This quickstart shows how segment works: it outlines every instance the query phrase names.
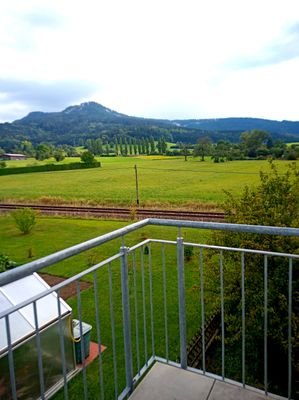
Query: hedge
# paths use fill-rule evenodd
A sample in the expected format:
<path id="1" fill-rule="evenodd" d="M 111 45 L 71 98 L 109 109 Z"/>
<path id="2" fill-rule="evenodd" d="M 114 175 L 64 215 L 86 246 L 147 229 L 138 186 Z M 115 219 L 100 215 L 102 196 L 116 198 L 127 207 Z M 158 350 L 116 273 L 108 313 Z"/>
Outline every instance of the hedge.
<path id="1" fill-rule="evenodd" d="M 22 167 L 18 167 L 4 168 L 0 169 L 0 175 L 5 175 L 18 174 L 29 173 L 40 172 L 55 171 L 70 170 L 79 169 L 96 168 L 101 167 L 101 163 L 99 162 L 95 162 L 91 164 L 89 164 L 77 162 L 78 163 L 60 164 L 49 164 L 33 166 Z"/>

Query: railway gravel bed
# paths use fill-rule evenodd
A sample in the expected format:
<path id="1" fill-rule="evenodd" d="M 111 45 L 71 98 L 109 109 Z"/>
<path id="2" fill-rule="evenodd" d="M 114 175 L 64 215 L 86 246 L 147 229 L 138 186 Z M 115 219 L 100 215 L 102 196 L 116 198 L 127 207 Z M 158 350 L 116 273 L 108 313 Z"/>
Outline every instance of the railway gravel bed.
<path id="1" fill-rule="evenodd" d="M 225 214 L 221 212 L 209 212 L 191 211 L 169 210 L 163 209 L 125 208 L 103 207 L 94 207 L 72 206 L 54 205 L 18 204 L 2 203 L 0 206 L 0 212 L 8 212 L 20 208 L 31 208 L 43 214 L 52 215 L 72 215 L 74 216 L 78 215 L 88 217 L 108 218 L 123 219 L 136 219 L 155 218 L 176 219 L 180 219 L 202 221 L 224 221 L 225 217 Z"/>

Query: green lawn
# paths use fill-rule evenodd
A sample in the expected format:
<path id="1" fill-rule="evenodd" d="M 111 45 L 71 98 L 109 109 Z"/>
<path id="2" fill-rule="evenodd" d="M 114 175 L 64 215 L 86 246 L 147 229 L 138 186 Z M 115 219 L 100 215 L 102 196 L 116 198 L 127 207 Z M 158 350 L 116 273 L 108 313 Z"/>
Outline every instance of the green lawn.
<path id="1" fill-rule="evenodd" d="M 0 201 L 14 200 L 19 201 L 25 200 L 44 201 L 70 202 L 81 202 L 85 204 L 93 204 L 130 206 L 135 204 L 136 198 L 134 164 L 138 166 L 139 196 L 141 206 L 149 206 L 211 208 L 219 206 L 225 198 L 224 190 L 230 191 L 236 195 L 240 194 L 245 185 L 255 185 L 259 179 L 259 172 L 269 170 L 268 161 L 236 161 L 216 164 L 209 160 L 202 162 L 190 157 L 187 163 L 181 157 L 123 157 L 109 158 L 101 157 L 102 168 L 98 169 L 50 172 L 17 175 L 1 176 L 0 193 Z M 283 161 L 276 161 L 279 168 L 284 171 L 289 162 Z M 20 163 L 30 163 L 30 159 L 26 161 L 12 161 L 13 165 Z M 65 162 L 70 162 L 69 158 Z"/>
<path id="2" fill-rule="evenodd" d="M 32 248 L 35 259 L 45 255 L 91 238 L 122 227 L 129 222 L 52 218 L 39 217 L 37 225 L 29 235 L 20 234 L 10 216 L 0 216 L 0 232 L 1 242 L 0 253 L 4 253 L 21 264 L 28 262 L 28 248 Z M 113 398 L 113 360 L 109 295 L 108 270 L 105 266 L 99 270 L 96 277 L 98 286 L 102 342 L 108 347 L 103 356 L 103 365 L 105 388 L 105 398 Z M 178 315 L 176 253 L 175 247 L 171 245 L 166 245 L 167 308 L 169 343 L 169 356 L 172 360 L 176 360 L 179 354 Z M 162 356 L 166 355 L 164 328 L 162 249 L 160 244 L 151 244 L 153 285 L 152 289 L 155 345 L 156 354 Z M 146 360 L 144 348 L 146 343 L 148 356 L 152 355 L 152 344 L 150 311 L 149 255 L 143 253 L 146 308 L 146 331 L 143 327 L 142 278 L 141 272 L 140 251 L 136 251 L 136 284 L 138 313 L 140 362 L 142 366 Z M 199 257 L 197 251 L 192 259 L 186 263 L 185 279 L 186 283 L 187 331 L 189 340 L 200 326 L 199 285 Z M 85 269 L 90 265 L 118 252 L 120 241 L 119 239 L 102 246 L 45 269 L 44 272 L 69 277 Z M 117 369 L 120 391 L 124 386 L 124 362 L 119 260 L 111 264 L 113 287 L 113 293 L 117 358 Z M 125 239 L 125 244 L 130 246 L 148 237 L 175 240 L 177 235 L 177 229 L 171 228 L 148 227 L 129 235 Z M 83 320 L 93 326 L 91 339 L 97 341 L 95 315 L 94 288 L 90 287 L 81 294 Z M 129 279 L 132 328 L 132 344 L 134 372 L 137 373 L 137 363 L 133 259 L 131 254 L 129 260 Z M 98 399 L 100 391 L 98 381 L 98 361 L 96 360 L 88 368 L 87 372 L 89 398 Z M 209 232 L 183 229 L 182 233 L 187 241 L 206 242 L 210 236 Z M 83 397 L 82 375 L 80 375 L 69 384 L 70 398 L 78 400 Z M 77 305 L 77 300 L 75 296 L 68 301 L 73 309 L 73 317 L 78 318 Z M 207 316 L 212 310 L 210 302 L 206 307 Z M 89 275 L 83 279 L 93 283 L 93 276 Z M 146 341 L 144 337 L 145 331 L 147 335 Z"/>

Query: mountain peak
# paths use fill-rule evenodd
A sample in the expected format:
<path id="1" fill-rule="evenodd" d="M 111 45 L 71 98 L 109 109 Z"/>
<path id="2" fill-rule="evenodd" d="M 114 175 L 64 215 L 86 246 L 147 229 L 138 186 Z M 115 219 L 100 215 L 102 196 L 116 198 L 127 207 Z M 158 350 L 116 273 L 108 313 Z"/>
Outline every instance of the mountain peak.
<path id="1" fill-rule="evenodd" d="M 70 106 L 61 112 L 65 114 L 78 113 L 85 113 L 83 114 L 90 113 L 112 113 L 114 116 L 121 115 L 115 111 L 108 108 L 100 104 L 93 101 L 88 101 L 90 102 L 84 102 L 79 105 Z"/>

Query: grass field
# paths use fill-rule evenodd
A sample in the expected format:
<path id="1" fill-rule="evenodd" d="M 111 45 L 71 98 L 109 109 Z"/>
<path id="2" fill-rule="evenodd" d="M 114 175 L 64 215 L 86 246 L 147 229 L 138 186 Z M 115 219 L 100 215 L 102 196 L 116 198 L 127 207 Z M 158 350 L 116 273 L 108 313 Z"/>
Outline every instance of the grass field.
<path id="1" fill-rule="evenodd" d="M 269 165 L 267 161 L 236 161 L 216 164 L 209 160 L 202 162 L 197 158 L 190 158 L 186 163 L 182 157 L 155 157 L 101 157 L 102 168 L 98 169 L 36 173 L 20 175 L 1 176 L 0 201 L 17 201 L 68 202 L 73 202 L 85 204 L 94 204 L 128 206 L 134 205 L 136 201 L 136 192 L 134 164 L 138 166 L 139 197 L 141 206 L 211 208 L 219 207 L 225 197 L 224 190 L 230 191 L 238 196 L 245 185 L 255 185 L 259 180 L 259 172 L 269 170 Z M 24 161 L 10 161 L 7 165 L 24 165 L 34 163 L 34 159 Z M 276 163 L 281 171 L 285 170 L 289 162 L 283 161 L 277 161 Z M 69 158 L 63 162 L 70 162 Z"/>

